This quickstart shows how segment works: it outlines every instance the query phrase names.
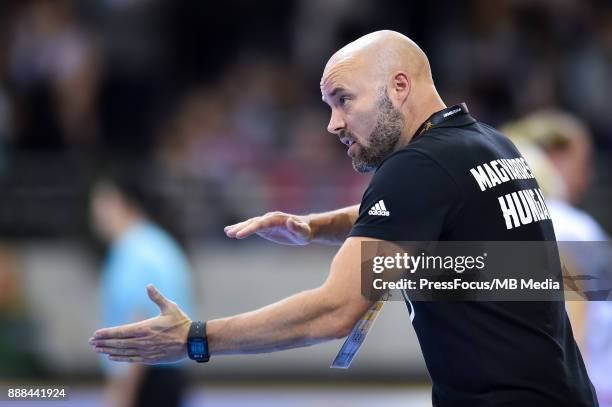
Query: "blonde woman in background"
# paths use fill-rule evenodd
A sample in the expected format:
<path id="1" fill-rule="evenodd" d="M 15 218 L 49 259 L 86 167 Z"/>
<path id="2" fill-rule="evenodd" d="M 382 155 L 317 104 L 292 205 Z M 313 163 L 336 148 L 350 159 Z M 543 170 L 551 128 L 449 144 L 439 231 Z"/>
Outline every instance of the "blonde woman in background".
<path id="1" fill-rule="evenodd" d="M 585 125 L 578 119 L 567 113 L 555 110 L 547 110 L 537 112 L 504 126 L 501 130 L 511 138 L 526 159 L 539 182 L 541 188 L 547 199 L 547 203 L 553 223 L 557 240 L 561 242 L 590 241 L 608 241 L 608 236 L 598 223 L 586 212 L 575 207 L 582 197 L 590 182 L 592 174 L 591 161 L 591 142 L 589 133 Z M 612 303 L 608 301 L 568 301 L 566 307 L 572 323 L 573 330 L 584 357 L 592 382 L 596 389 L 601 407 L 612 407 L 612 377 L 608 371 L 612 363 Z M 562 248 L 602 248 L 597 245 L 559 245 L 566 264 L 573 268 L 572 273 L 594 276 L 611 281 L 608 257 L 609 253 L 598 252 L 597 256 L 572 253 Z"/>

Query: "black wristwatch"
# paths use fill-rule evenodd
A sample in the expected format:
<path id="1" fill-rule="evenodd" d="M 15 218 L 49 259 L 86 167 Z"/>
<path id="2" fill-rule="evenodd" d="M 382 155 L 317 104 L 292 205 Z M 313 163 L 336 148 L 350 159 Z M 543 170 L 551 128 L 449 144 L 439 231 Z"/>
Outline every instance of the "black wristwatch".
<path id="1" fill-rule="evenodd" d="M 208 346 L 208 340 L 206 334 L 206 321 L 193 321 L 188 334 L 187 347 L 189 358 L 199 363 L 208 362 L 210 357 Z"/>

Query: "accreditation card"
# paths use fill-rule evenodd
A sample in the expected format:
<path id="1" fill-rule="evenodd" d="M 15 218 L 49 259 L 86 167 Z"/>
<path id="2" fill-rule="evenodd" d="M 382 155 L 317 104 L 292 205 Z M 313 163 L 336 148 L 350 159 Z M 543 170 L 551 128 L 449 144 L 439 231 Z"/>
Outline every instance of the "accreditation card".
<path id="1" fill-rule="evenodd" d="M 372 305 L 355 325 L 336 356 L 330 367 L 333 368 L 344 369 L 348 369 L 351 363 L 365 339 L 374 322 L 378 316 L 387 297 L 378 301 Z"/>

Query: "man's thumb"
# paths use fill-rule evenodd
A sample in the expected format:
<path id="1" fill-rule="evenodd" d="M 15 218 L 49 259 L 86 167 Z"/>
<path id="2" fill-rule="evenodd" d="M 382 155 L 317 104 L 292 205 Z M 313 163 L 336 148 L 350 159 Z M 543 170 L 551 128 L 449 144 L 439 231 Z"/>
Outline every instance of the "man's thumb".
<path id="1" fill-rule="evenodd" d="M 163 313 L 167 310 L 168 306 L 168 300 L 152 285 L 154 284 L 148 284 L 147 287 L 147 293 L 149 297 L 160 309 L 161 313 Z"/>
<path id="2" fill-rule="evenodd" d="M 292 218 L 288 218 L 287 223 L 288 229 L 292 232 L 296 233 L 303 234 L 307 233 L 307 224 L 304 222 L 296 220 Z"/>

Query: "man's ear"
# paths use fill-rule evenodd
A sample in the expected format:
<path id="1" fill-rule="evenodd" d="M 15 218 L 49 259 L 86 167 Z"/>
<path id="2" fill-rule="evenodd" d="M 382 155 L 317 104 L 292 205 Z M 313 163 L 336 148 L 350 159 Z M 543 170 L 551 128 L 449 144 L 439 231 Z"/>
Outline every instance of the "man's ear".
<path id="1" fill-rule="evenodd" d="M 410 78 L 407 73 L 402 71 L 398 71 L 393 75 L 390 85 L 390 90 L 389 94 L 390 98 L 400 106 L 405 102 L 409 95 L 411 91 L 411 87 L 412 83 Z"/>

